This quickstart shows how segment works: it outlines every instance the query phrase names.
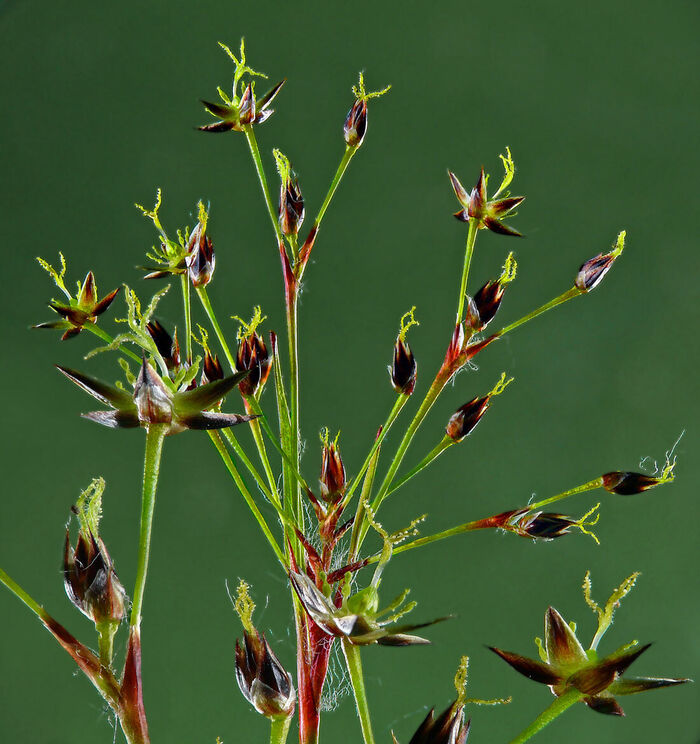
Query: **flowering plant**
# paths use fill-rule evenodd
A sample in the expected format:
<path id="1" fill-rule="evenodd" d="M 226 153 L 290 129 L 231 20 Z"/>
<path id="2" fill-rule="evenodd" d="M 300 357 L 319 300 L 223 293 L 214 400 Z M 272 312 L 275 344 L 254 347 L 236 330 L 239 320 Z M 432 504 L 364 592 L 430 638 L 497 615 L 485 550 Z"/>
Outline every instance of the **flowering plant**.
<path id="1" fill-rule="evenodd" d="M 504 504 L 508 510 L 471 520 L 436 533 L 418 536 L 423 517 L 407 516 L 405 525 L 389 531 L 378 519 L 383 504 L 447 450 L 464 442 L 513 380 L 504 373 L 491 386 L 455 408 L 436 444 L 410 467 L 401 470 L 415 436 L 436 401 L 478 354 L 545 312 L 595 289 L 623 252 L 626 232 L 620 232 L 612 248 L 584 261 L 565 292 L 498 330 L 489 330 L 518 271 L 514 251 L 505 256 L 501 273 L 473 292 L 468 281 L 478 235 L 490 231 L 495 239 L 522 237 L 511 222 L 525 197 L 509 195 L 516 168 L 509 148 L 501 157 L 504 173 L 498 188 L 489 195 L 489 176 L 482 167 L 470 192 L 451 171 L 448 177 L 460 206 L 455 217 L 467 227 L 454 322 L 443 328 L 447 351 L 424 395 L 417 394 L 419 364 L 406 336 L 417 323 L 414 306 L 401 317 L 394 345 L 386 344 L 393 404 L 361 461 L 348 474 L 338 439 L 322 431 L 318 485 L 305 479 L 301 443 L 299 297 L 324 218 L 348 167 L 366 141 L 371 102 L 389 90 L 368 91 L 361 73 L 342 128 L 344 151 L 334 177 L 305 237 L 300 236 L 307 212 L 298 176 L 281 150 L 273 151 L 280 182 L 278 199 L 274 200 L 258 145 L 257 130 L 272 114 L 284 80 L 259 97 L 255 81 L 265 76 L 248 66 L 243 42 L 237 55 L 223 45 L 235 68 L 231 96 L 219 89 L 222 103 L 202 102 L 216 121 L 199 127 L 206 134 L 226 134 L 246 140 L 269 216 L 284 283 L 286 342 L 281 353 L 276 331 L 260 331 L 267 318 L 257 306 L 249 322 L 238 318 L 237 348 L 223 330 L 207 288 L 220 277 L 208 206 L 198 203 L 196 223 L 172 233 L 161 222 L 161 191 L 153 208 L 138 207 L 155 227 L 158 244 L 148 252 L 147 280 L 169 279 L 180 286 L 183 316 L 179 335 L 156 318 L 159 302 L 172 285 L 159 289 L 145 306 L 132 288 L 125 287 L 126 317 L 117 319 L 125 330 L 112 334 L 104 327 L 118 290 L 98 300 L 95 277 L 90 271 L 74 297 L 65 286 L 67 267 L 62 253 L 60 270 L 39 259 L 67 300 L 48 302 L 61 319 L 35 326 L 60 331 L 65 341 L 87 330 L 102 341 L 90 354 L 113 352 L 124 377 L 114 386 L 83 372 L 59 366 L 61 374 L 108 408 L 82 415 L 109 428 L 145 429 L 145 445 L 137 575 L 130 601 L 99 531 L 105 481 L 95 479 L 73 507 L 79 525 L 76 546 L 66 534 L 63 571 L 68 598 L 96 626 L 97 653 L 71 634 L 1 568 L 0 581 L 36 615 L 97 689 L 130 744 L 150 742 L 142 676 L 142 619 L 162 453 L 169 435 L 205 431 L 235 487 L 260 527 L 262 543 L 288 583 L 296 637 L 296 679 L 253 622 L 254 604 L 247 584 L 241 581 L 235 604 L 244 631 L 235 651 L 236 677 L 245 699 L 268 721 L 271 744 L 285 742 L 296 719 L 300 744 L 314 744 L 321 739 L 322 698 L 333 648 L 342 650 L 360 721 L 356 739 L 372 744 L 375 740 L 361 661 L 371 645 L 409 646 L 429 643 L 418 631 L 448 617 L 403 621 L 417 604 L 408 600 L 409 588 L 387 603 L 378 597 L 384 574 L 398 555 L 459 534 L 482 530 L 499 530 L 528 540 L 551 541 L 579 531 L 593 538 L 599 503 L 580 517 L 549 511 L 544 507 L 596 489 L 623 496 L 638 494 L 674 480 L 674 456 L 654 475 L 624 471 L 606 472 L 553 496 L 532 503 Z M 588 580 L 585 599 L 600 616 L 599 630 L 587 652 L 556 609 L 546 614 L 546 640 L 540 662 L 494 648 L 495 652 L 519 671 L 550 686 L 557 699 L 511 742 L 524 742 L 577 701 L 603 713 L 622 714 L 615 696 L 689 681 L 675 678 L 626 678 L 621 675 L 646 647 L 627 647 L 598 660 L 596 644 L 612 621 L 614 608 L 634 582 L 630 578 L 601 610 L 591 599 Z M 465 695 L 467 660 L 460 661 L 456 701 L 439 716 L 429 713 L 410 741 L 414 744 L 465 744 L 471 725 L 465 714 L 466 703 L 505 702 L 468 700 Z M 387 454 L 387 436 L 415 395 L 420 398 L 393 454 Z M 117 663 L 114 644 L 123 623 L 128 623 L 125 660 Z M 375 551 L 365 544 L 373 532 L 382 544 Z M 248 429 L 255 455 L 238 435 Z M 241 413 L 222 413 L 223 405 Z"/>

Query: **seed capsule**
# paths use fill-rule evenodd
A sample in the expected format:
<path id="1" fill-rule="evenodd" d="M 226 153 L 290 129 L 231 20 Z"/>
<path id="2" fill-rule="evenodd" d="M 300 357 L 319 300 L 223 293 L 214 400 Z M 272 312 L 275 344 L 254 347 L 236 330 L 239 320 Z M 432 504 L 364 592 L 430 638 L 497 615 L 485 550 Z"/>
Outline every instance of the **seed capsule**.
<path id="1" fill-rule="evenodd" d="M 265 637 L 253 629 L 251 632 L 245 631 L 242 644 L 237 641 L 235 654 L 237 682 L 243 695 L 259 713 L 271 719 L 288 718 L 293 714 L 296 700 L 296 696 L 291 675 L 284 668 L 270 647 Z"/>
<path id="2" fill-rule="evenodd" d="M 392 365 L 388 368 L 392 384 L 397 393 L 401 393 L 405 395 L 411 395 L 415 387 L 417 370 L 417 363 L 408 343 L 398 336 L 394 346 L 393 360 Z"/>
<path id="3" fill-rule="evenodd" d="M 248 396 L 255 395 L 265 384 L 269 376 L 272 364 L 272 358 L 269 354 L 264 340 L 254 331 L 249 335 L 242 338 L 239 343 L 236 359 L 236 369 L 241 372 L 246 371 L 250 373 L 239 383 L 239 388 L 242 394 Z"/>
<path id="4" fill-rule="evenodd" d="M 489 404 L 490 396 L 480 398 L 476 397 L 459 408 L 450 418 L 446 428 L 446 435 L 456 442 L 462 441 L 476 426 L 487 409 Z"/>
<path id="5" fill-rule="evenodd" d="M 124 618 L 125 591 L 114 571 L 112 561 L 102 540 L 89 532 L 81 529 L 79 533 L 75 549 L 71 545 L 69 534 L 66 530 L 63 564 L 64 584 L 67 596 L 76 608 L 95 623 L 113 622 L 118 623 Z"/>

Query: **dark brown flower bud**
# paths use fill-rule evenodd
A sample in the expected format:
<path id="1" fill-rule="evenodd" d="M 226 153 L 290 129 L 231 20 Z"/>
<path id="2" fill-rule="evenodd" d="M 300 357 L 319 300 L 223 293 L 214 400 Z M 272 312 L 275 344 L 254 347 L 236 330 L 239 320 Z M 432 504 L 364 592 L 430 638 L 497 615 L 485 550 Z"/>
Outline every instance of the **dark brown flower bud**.
<path id="1" fill-rule="evenodd" d="M 322 439 L 323 443 L 321 472 L 319 476 L 321 495 L 326 502 L 336 503 L 341 499 L 345 491 L 346 481 L 346 475 L 344 465 L 337 446 L 337 442 L 329 442 L 326 430 Z"/>
<path id="2" fill-rule="evenodd" d="M 235 654 L 237 682 L 243 695 L 259 713 L 271 719 L 288 718 L 293 714 L 296 700 L 296 696 L 291 675 L 283 667 L 263 635 L 252 629 L 251 633 L 245 630 L 242 644 L 237 641 Z"/>
<path id="3" fill-rule="evenodd" d="M 456 442 L 460 442 L 474 429 L 489 406 L 490 396 L 480 398 L 476 397 L 459 408 L 450 418 L 446 429 L 446 433 L 450 438 Z"/>
<path id="4" fill-rule="evenodd" d="M 304 200 L 297 179 L 289 177 L 281 186 L 279 205 L 279 223 L 282 233 L 287 236 L 298 234 L 303 222 L 305 214 Z"/>
<path id="5" fill-rule="evenodd" d="M 366 100 L 363 98 L 355 101 L 352 106 L 347 115 L 344 124 L 344 136 L 346 143 L 349 147 L 356 148 L 361 145 L 366 133 L 367 125 L 367 117 L 368 109 Z"/>
<path id="6" fill-rule="evenodd" d="M 193 231 L 188 242 L 187 255 L 185 260 L 191 282 L 194 287 L 205 287 L 211 281 L 215 266 L 215 254 L 212 240 L 205 234 L 205 227 L 200 220 Z"/>
<path id="7" fill-rule="evenodd" d="M 470 728 L 470 721 L 464 721 L 464 704 L 456 700 L 441 714 L 435 719 L 434 714 L 434 708 L 430 711 L 411 739 L 409 744 L 466 744 Z"/>
<path id="8" fill-rule="evenodd" d="M 179 367 L 181 362 L 180 349 L 176 331 L 172 338 L 159 321 L 154 319 L 148 323 L 146 327 L 149 334 L 153 340 L 159 352 L 169 369 L 175 369 Z"/>
<path id="9" fill-rule="evenodd" d="M 617 257 L 623 252 L 626 232 L 622 231 L 618 236 L 615 248 L 610 252 L 603 254 L 599 254 L 585 262 L 580 268 L 575 280 L 575 286 L 582 292 L 589 292 L 599 284 L 612 266 Z"/>
<path id="10" fill-rule="evenodd" d="M 579 525 L 579 522 L 563 515 L 554 513 L 538 512 L 528 514 L 516 524 L 514 526 L 514 531 L 523 536 L 545 540 L 551 540 L 562 536 L 568 533 L 570 528 Z"/>
<path id="11" fill-rule="evenodd" d="M 395 342 L 392 365 L 388 367 L 392 385 L 397 393 L 401 393 L 407 395 L 411 395 L 415 387 L 417 370 L 417 364 L 413 354 L 408 343 L 399 336 Z"/>
<path id="12" fill-rule="evenodd" d="M 137 409 L 138 419 L 143 424 L 171 424 L 173 417 L 173 398 L 158 375 L 144 357 L 139 373 L 134 386 L 133 399 Z"/>
<path id="13" fill-rule="evenodd" d="M 631 495 L 640 493 L 668 481 L 666 479 L 650 476 L 644 474 L 631 472 L 621 472 L 615 471 L 603 475 L 603 487 L 610 492 L 621 495 Z"/>
<path id="14" fill-rule="evenodd" d="M 473 298 L 474 304 L 478 312 L 481 323 L 480 328 L 484 328 L 495 316 L 500 306 L 505 290 L 505 286 L 497 281 L 490 280 L 484 285 L 480 289 Z"/>
<path id="15" fill-rule="evenodd" d="M 206 351 L 204 356 L 201 383 L 203 385 L 219 380 L 223 379 L 224 377 L 222 366 L 216 355 L 212 355 L 209 351 Z"/>
<path id="16" fill-rule="evenodd" d="M 75 550 L 71 545 L 69 534 L 66 530 L 63 564 L 64 584 L 67 595 L 76 608 L 95 623 L 120 623 L 124 616 L 125 592 L 114 570 L 111 559 L 101 539 L 94 537 L 90 532 L 80 529 Z"/>
<path id="17" fill-rule="evenodd" d="M 241 339 L 239 343 L 236 359 L 236 367 L 238 371 L 249 371 L 248 375 L 239 383 L 239 388 L 242 394 L 248 396 L 254 395 L 266 384 L 272 365 L 272 358 L 269 354 L 264 341 L 254 330 L 251 334 Z"/>

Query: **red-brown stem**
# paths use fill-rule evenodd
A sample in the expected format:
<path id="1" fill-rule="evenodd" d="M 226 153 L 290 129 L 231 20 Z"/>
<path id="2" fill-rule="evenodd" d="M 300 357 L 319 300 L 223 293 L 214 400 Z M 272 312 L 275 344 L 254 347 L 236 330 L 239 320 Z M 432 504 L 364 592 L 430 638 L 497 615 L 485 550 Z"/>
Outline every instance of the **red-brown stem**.
<path id="1" fill-rule="evenodd" d="M 326 676 L 333 639 L 325 633 L 299 608 L 297 612 L 297 641 L 298 702 L 299 714 L 299 744 L 317 744 L 319 735 L 321 697 Z"/>
<path id="2" fill-rule="evenodd" d="M 138 628 L 133 627 L 130 631 L 127 653 L 121 687 L 119 718 L 125 735 L 130 744 L 146 744 L 150 742 L 145 711 L 143 703 L 141 667 L 141 650 L 140 633 Z"/>

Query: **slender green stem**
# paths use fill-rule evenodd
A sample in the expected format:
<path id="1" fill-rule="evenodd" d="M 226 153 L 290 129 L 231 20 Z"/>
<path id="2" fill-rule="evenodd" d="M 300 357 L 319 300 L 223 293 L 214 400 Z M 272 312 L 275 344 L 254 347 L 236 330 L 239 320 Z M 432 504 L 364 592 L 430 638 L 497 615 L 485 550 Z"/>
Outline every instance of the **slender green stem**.
<path id="1" fill-rule="evenodd" d="M 344 174 L 352 158 L 359 148 L 347 146 L 345 150 L 333 178 L 325 197 L 314 221 L 314 227 L 319 227 Z"/>
<path id="2" fill-rule="evenodd" d="M 267 453 L 262 435 L 259 419 L 253 419 L 250 423 L 250 427 L 253 438 L 257 447 L 262 465 L 268 481 L 270 492 L 274 494 L 274 501 L 281 506 L 281 502 L 277 488 L 277 481 L 272 469 Z"/>
<path id="3" fill-rule="evenodd" d="M 531 312 L 498 331 L 496 335 L 500 337 L 508 333 L 545 312 L 583 293 L 581 290 L 574 286 L 565 292 Z"/>
<path id="4" fill-rule="evenodd" d="M 292 718 L 291 716 L 284 718 L 271 720 L 270 744 L 285 744 L 287 739 Z"/>
<path id="5" fill-rule="evenodd" d="M 483 519 L 468 522 L 448 529 L 435 534 L 423 537 L 396 547 L 392 550 L 394 555 L 456 535 L 483 529 L 491 528 L 493 526 Z M 381 556 L 378 554 L 369 559 L 370 564 L 379 562 Z"/>
<path id="6" fill-rule="evenodd" d="M 111 667 L 113 656 L 113 646 L 114 638 L 119 627 L 119 622 L 109 621 L 96 624 L 96 629 L 98 633 L 98 646 L 100 661 L 103 666 L 108 669 Z"/>
<path id="7" fill-rule="evenodd" d="M 419 463 L 400 479 L 390 485 L 386 493 L 386 498 L 404 485 L 416 475 L 424 469 L 444 451 L 456 443 L 453 439 L 446 435 Z"/>
<path id="8" fill-rule="evenodd" d="M 347 506 L 373 458 L 375 453 L 381 445 L 383 441 L 400 412 L 407 402 L 410 396 L 400 393 L 395 401 L 393 406 L 386 420 L 383 425 L 379 434 L 375 439 L 372 446 L 361 467 L 358 473 L 354 478 L 344 498 L 343 509 Z"/>
<path id="9" fill-rule="evenodd" d="M 255 480 L 258 486 L 266 497 L 275 505 L 274 496 L 270 491 L 262 476 L 247 456 L 244 450 L 231 430 L 227 428 L 221 430 L 221 432 L 231 447 Z"/>
<path id="10" fill-rule="evenodd" d="M 528 509 L 535 510 L 569 497 L 575 495 L 600 488 L 603 486 L 603 481 L 602 476 L 548 498 L 528 505 Z"/>
<path id="11" fill-rule="evenodd" d="M 449 379 L 441 370 L 434 380 L 419 408 L 409 425 L 401 441 L 372 505 L 372 510 L 376 513 L 386 496 L 390 485 L 393 481 L 414 436 L 420 425 L 431 408 Z M 370 526 L 365 519 L 360 527 L 360 534 L 358 542 L 358 551 Z"/>
<path id="12" fill-rule="evenodd" d="M 217 319 L 210 301 L 205 287 L 197 287 L 196 291 L 200 299 L 201 303 L 214 330 L 220 345 L 228 362 L 232 372 L 236 371 L 235 361 Z"/>
<path id="13" fill-rule="evenodd" d="M 343 639 L 342 646 L 350 679 L 352 686 L 362 730 L 363 739 L 365 744 L 374 744 L 375 740 L 373 735 L 369 710 L 362 669 L 360 648 L 351 644 L 345 639 Z"/>
<path id="14" fill-rule="evenodd" d="M 279 224 L 278 217 L 271 198 L 265 173 L 261 158 L 257 141 L 253 128 L 250 124 L 244 127 L 244 131 L 262 190 L 267 209 L 277 240 L 281 243 L 283 238 Z"/>
<path id="15" fill-rule="evenodd" d="M 87 330 L 95 335 L 108 344 L 113 344 L 114 338 L 101 328 L 95 324 L 87 323 L 83 327 Z M 128 357 L 140 364 L 142 359 L 125 346 L 120 344 L 119 351 Z"/>
<path id="16" fill-rule="evenodd" d="M 570 707 L 581 700 L 585 696 L 576 689 L 571 689 L 562 696 L 557 698 L 525 729 L 508 744 L 522 744 L 528 740 L 545 727 Z"/>
<path id="17" fill-rule="evenodd" d="M 255 398 L 250 396 L 245 399 L 250 405 L 255 414 L 259 416 L 259 420 L 262 427 L 271 442 L 278 451 L 285 462 L 292 470 L 291 474 L 300 486 L 306 491 L 310 490 L 308 485 L 303 477 L 298 471 L 288 454 L 284 449 L 278 438 L 274 433 L 261 407 L 259 401 Z"/>
<path id="18" fill-rule="evenodd" d="M 226 467 L 256 520 L 279 561 L 286 570 L 287 564 L 282 551 L 263 516 L 249 491 L 238 470 L 232 460 L 218 432 L 216 431 L 209 431 L 209 436 L 216 447 Z"/>
<path id="19" fill-rule="evenodd" d="M 369 501 L 375 478 L 380 452 L 380 448 L 375 448 L 369 463 L 357 507 L 352 529 L 349 551 L 349 562 L 356 561 L 358 554 L 361 529 L 365 519 L 366 505 Z"/>
<path id="20" fill-rule="evenodd" d="M 297 472 L 300 468 L 300 460 L 299 443 L 300 439 L 299 404 L 299 375 L 298 352 L 297 315 L 297 291 L 293 290 L 287 304 L 287 321 L 290 375 L 290 411 L 291 449 L 290 456 Z M 298 483 L 290 485 L 290 494 L 299 525 L 303 532 L 303 510 L 301 493 Z"/>
<path id="21" fill-rule="evenodd" d="M 42 620 L 47 617 L 46 611 L 18 584 L 0 567 L 0 583 L 2 583 L 36 615 Z"/>
<path id="22" fill-rule="evenodd" d="M 0 567 L 0 583 L 4 584 L 9 590 L 33 612 L 65 650 L 69 653 L 73 660 L 77 662 L 76 649 L 71 646 L 63 634 L 68 634 L 34 599 Z M 84 668 L 83 671 L 110 706 L 117 712 L 119 691 L 118 684 L 108 667 L 102 663 L 105 668 L 100 670 L 99 674 L 94 674 Z M 61 628 L 62 634 L 58 634 L 57 628 Z M 78 641 L 74 642 L 80 647 L 82 646 Z"/>
<path id="23" fill-rule="evenodd" d="M 155 501 L 163 443 L 168 427 L 164 424 L 152 424 L 147 427 L 144 463 L 142 498 L 142 504 L 138 556 L 137 574 L 134 591 L 130 620 L 130 626 L 139 630 L 141 621 L 143 600 L 147 575 Z"/>
<path id="24" fill-rule="evenodd" d="M 466 244 L 465 255 L 458 302 L 458 306 L 456 318 L 456 323 L 458 324 L 463 321 L 464 304 L 465 306 L 468 279 L 476 238 L 479 227 L 479 221 L 475 219 L 470 219 Z"/>
<path id="25" fill-rule="evenodd" d="M 186 360 L 191 362 L 192 356 L 192 342 L 191 307 L 190 288 L 189 275 L 186 273 L 180 276 L 183 300 L 183 304 L 185 324 L 185 346 Z"/>

